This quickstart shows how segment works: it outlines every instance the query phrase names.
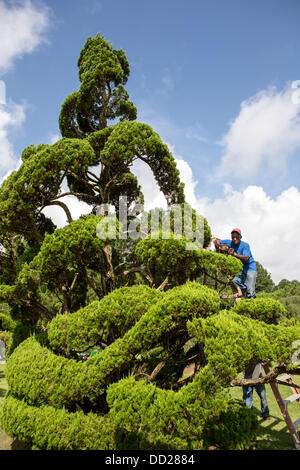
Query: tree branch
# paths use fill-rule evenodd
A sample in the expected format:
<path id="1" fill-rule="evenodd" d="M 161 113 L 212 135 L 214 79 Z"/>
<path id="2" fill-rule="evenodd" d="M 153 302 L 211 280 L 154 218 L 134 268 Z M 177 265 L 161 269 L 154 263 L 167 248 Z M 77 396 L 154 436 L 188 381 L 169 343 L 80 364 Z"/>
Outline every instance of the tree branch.
<path id="1" fill-rule="evenodd" d="M 56 200 L 57 199 L 70 195 L 71 195 L 79 197 L 81 196 L 86 197 L 91 197 L 91 195 L 84 193 L 69 192 L 65 192 L 67 193 L 64 193 L 58 196 L 56 196 Z"/>
<path id="2" fill-rule="evenodd" d="M 99 177 L 93 173 L 89 171 L 87 171 L 87 174 L 92 176 L 96 179 L 94 181 L 91 177 L 90 180 L 91 181 L 92 181 L 98 184 L 99 182 Z"/>
<path id="3" fill-rule="evenodd" d="M 160 362 L 154 369 L 151 374 L 149 378 L 149 381 L 153 381 L 158 374 L 165 365 L 167 360 L 164 360 Z"/>
<path id="4" fill-rule="evenodd" d="M 156 290 L 158 291 L 162 291 L 167 284 L 168 284 L 169 280 L 168 275 L 163 282 L 161 284 Z"/>
<path id="5" fill-rule="evenodd" d="M 259 378 L 245 379 L 235 379 L 231 381 L 230 386 L 235 387 L 233 386 L 254 385 L 263 384 L 272 382 L 276 382 L 281 384 L 283 385 L 287 385 L 291 386 L 293 384 L 288 384 L 285 382 L 278 380 L 277 379 L 278 375 L 287 372 L 286 367 L 287 366 L 282 365 L 276 367 L 263 377 Z M 300 375 L 300 368 L 296 368 L 288 371 L 289 374 Z M 300 387 L 295 384 L 294 385 L 296 388 L 300 388 Z"/>
<path id="6" fill-rule="evenodd" d="M 146 272 L 140 268 L 139 267 L 135 267 L 123 272 L 123 276 L 125 276 L 132 272 L 138 272 L 142 274 L 147 280 L 149 282 L 150 286 L 153 286 L 153 282 L 154 282 L 151 275 Z"/>
<path id="7" fill-rule="evenodd" d="M 52 205 L 57 205 L 61 207 L 62 207 L 65 212 L 69 223 L 73 221 L 70 210 L 69 209 L 66 204 L 61 201 L 53 201 L 48 203 L 42 208 Z"/>

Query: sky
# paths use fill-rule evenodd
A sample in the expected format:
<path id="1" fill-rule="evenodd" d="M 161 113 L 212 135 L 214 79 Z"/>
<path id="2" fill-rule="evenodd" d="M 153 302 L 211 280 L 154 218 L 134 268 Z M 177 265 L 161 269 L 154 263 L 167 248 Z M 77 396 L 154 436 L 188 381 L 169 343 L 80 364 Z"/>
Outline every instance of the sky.
<path id="1" fill-rule="evenodd" d="M 170 147 L 185 185 L 186 199 L 197 211 L 205 216 L 215 236 L 229 239 L 232 228 L 239 227 L 254 256 L 270 273 L 276 284 L 282 279 L 300 280 L 300 250 L 297 246 L 300 229 L 300 27 L 300 2 L 296 0 L 153 0 L 18 0 L 0 0 L 0 184 L 14 169 L 19 168 L 21 152 L 29 145 L 42 143 L 51 144 L 60 138 L 58 120 L 61 104 L 70 93 L 79 88 L 77 61 L 86 39 L 100 33 L 117 49 L 124 49 L 130 64 L 130 75 L 126 88 L 138 111 L 138 121 L 149 124 Z M 145 209 L 166 206 L 148 167 L 141 161 L 132 166 L 145 193 Z M 59 227 L 67 223 L 62 208 L 54 206 L 44 211 Z M 67 201 L 74 219 L 90 210 L 85 204 L 69 197 Z"/>

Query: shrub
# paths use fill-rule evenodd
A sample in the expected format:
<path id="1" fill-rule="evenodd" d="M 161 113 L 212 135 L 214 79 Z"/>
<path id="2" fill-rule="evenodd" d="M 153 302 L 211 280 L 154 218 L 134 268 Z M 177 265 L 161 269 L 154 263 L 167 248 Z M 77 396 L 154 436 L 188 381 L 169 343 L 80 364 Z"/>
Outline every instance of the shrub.
<path id="1" fill-rule="evenodd" d="M 282 304 L 278 301 L 274 299 L 270 298 L 258 298 L 254 299 L 243 299 L 236 303 L 232 309 L 232 311 L 256 320 L 263 321 L 269 324 L 278 324 L 279 321 L 287 317 L 287 311 Z"/>
<path id="2" fill-rule="evenodd" d="M 79 352 L 97 344 L 109 345 L 117 338 L 122 336 L 135 324 L 151 305 L 161 298 L 163 294 L 145 285 L 125 287 L 116 290 L 109 294 L 99 301 L 95 301 L 74 313 L 61 315 L 58 316 L 52 320 L 48 327 L 48 335 L 49 343 L 52 349 L 57 352 L 63 353 L 68 355 L 71 351 L 75 351 Z"/>

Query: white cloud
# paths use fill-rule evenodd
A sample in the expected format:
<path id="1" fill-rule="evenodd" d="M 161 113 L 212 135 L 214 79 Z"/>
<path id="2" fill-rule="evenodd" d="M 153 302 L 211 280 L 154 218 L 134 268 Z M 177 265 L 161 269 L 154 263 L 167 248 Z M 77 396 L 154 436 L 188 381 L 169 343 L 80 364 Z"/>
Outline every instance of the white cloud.
<path id="1" fill-rule="evenodd" d="M 17 58 L 21 58 L 24 54 L 33 52 L 39 44 L 46 42 L 44 34 L 47 30 L 49 26 L 50 9 L 41 3 L 34 2 L 30 0 L 7 2 L 0 0 L 0 74 L 4 74 L 10 69 Z M 25 119 L 25 106 L 22 104 L 16 104 L 11 100 L 6 100 L 7 86 L 1 79 L 0 125 L 0 174 L 5 175 L 1 177 L 1 182 L 15 169 L 19 167 L 21 163 L 14 154 L 14 150 L 9 137 L 10 130 L 15 130 L 22 125 Z"/>
<path id="2" fill-rule="evenodd" d="M 5 106 L 0 106 L 0 173 L 7 171 L 11 172 L 11 168 L 16 165 L 16 160 L 13 149 L 12 145 L 9 140 L 9 133 L 10 129 L 15 130 L 21 126 L 25 119 L 25 106 L 16 104 L 11 101 Z M 8 173 L 4 176 L 7 177 Z"/>
<path id="3" fill-rule="evenodd" d="M 230 125 L 229 131 L 224 135 L 220 143 L 224 147 L 220 165 L 216 169 L 214 177 L 223 178 L 229 175 L 241 178 L 247 178 L 255 175 L 265 166 L 272 171 L 286 171 L 287 158 L 295 149 L 300 148 L 300 103 L 293 99 L 294 91 L 290 84 L 282 91 L 277 91 L 275 86 L 260 92 L 242 103 L 240 112 Z"/>
<path id="4" fill-rule="evenodd" d="M 132 173 L 138 178 L 138 182 L 142 187 L 142 191 L 144 195 L 145 200 L 144 209 L 148 211 L 156 207 L 166 209 L 167 205 L 166 200 L 163 194 L 159 189 L 152 172 L 149 166 L 145 163 L 140 160 L 136 160 L 131 168 Z"/>
<path id="5" fill-rule="evenodd" d="M 39 44 L 46 42 L 44 34 L 47 30 L 49 26 L 49 19 L 50 11 L 48 7 L 39 3 L 35 3 L 31 0 L 17 1 L 7 3 L 2 0 L 0 0 L 0 73 L 2 74 L 8 71 L 12 66 L 15 59 L 20 58 L 27 53 L 32 53 Z"/>
<path id="6" fill-rule="evenodd" d="M 62 138 L 60 134 L 56 133 L 58 134 L 51 134 L 49 137 L 49 145 L 52 145 Z"/>
<path id="7" fill-rule="evenodd" d="M 65 196 L 58 200 L 65 203 L 69 209 L 73 220 L 77 220 L 81 215 L 91 213 L 92 207 L 82 201 L 80 201 L 74 196 Z M 60 207 L 56 205 L 52 205 L 54 206 L 49 206 L 45 208 L 42 212 L 53 221 L 54 224 L 57 225 L 57 228 L 61 228 L 68 224 L 67 216 L 64 210 Z"/>
<path id="8" fill-rule="evenodd" d="M 162 192 L 160 191 L 157 183 L 149 166 L 140 160 L 136 160 L 131 169 L 132 173 L 137 176 L 139 184 L 141 185 L 145 200 L 144 208 L 147 211 L 156 207 L 158 208 L 167 209 L 167 204 L 166 199 Z M 196 203 L 195 192 L 195 186 L 198 184 L 193 179 L 192 171 L 189 165 L 180 155 L 176 154 L 174 146 L 166 142 L 167 145 L 175 160 L 177 168 L 180 173 L 180 179 L 185 185 L 185 192 L 186 200 L 192 205 Z"/>

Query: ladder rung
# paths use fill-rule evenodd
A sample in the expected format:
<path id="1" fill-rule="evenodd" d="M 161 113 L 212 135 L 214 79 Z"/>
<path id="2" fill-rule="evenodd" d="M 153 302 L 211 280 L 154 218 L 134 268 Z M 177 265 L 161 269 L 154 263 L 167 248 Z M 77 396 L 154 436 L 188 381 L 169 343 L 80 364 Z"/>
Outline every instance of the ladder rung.
<path id="1" fill-rule="evenodd" d="M 300 428 L 300 418 L 294 422 L 295 429 L 297 430 L 298 428 L 299 426 Z"/>
<path id="2" fill-rule="evenodd" d="M 284 400 L 283 401 L 285 406 L 286 406 L 291 403 L 299 399 L 300 399 L 300 394 L 294 394 L 288 397 Z"/>
<path id="3" fill-rule="evenodd" d="M 291 376 L 287 374 L 285 374 L 279 377 L 277 377 L 277 380 L 285 381 L 292 378 L 291 377 Z"/>

